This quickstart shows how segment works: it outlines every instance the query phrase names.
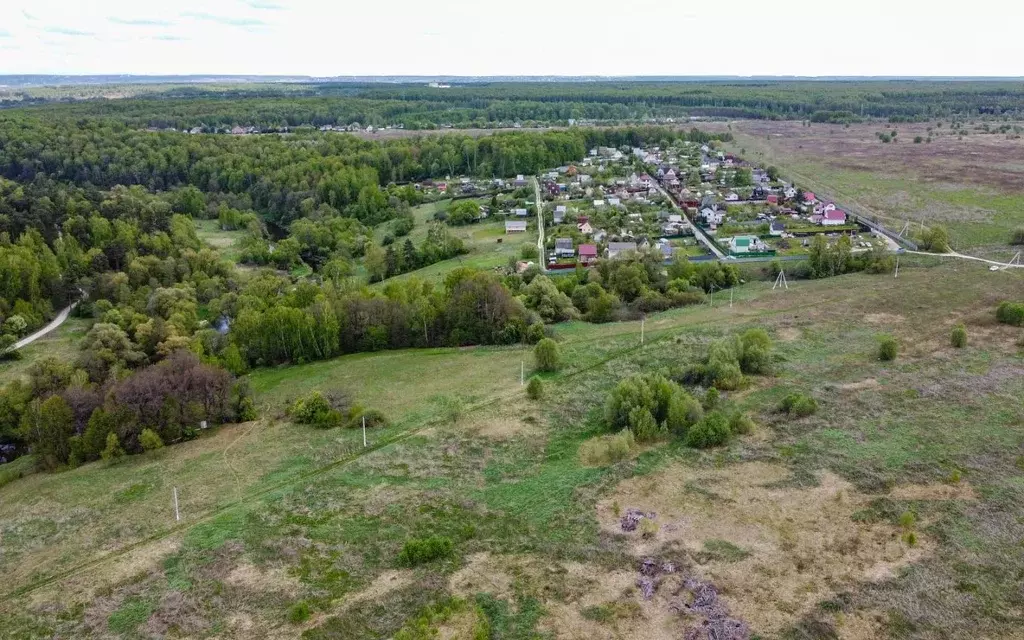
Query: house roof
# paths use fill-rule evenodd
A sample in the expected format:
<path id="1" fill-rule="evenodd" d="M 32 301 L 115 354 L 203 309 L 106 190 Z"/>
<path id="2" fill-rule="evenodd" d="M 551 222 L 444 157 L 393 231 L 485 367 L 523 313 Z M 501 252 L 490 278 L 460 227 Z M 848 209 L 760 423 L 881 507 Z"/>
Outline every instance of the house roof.
<path id="1" fill-rule="evenodd" d="M 748 237 L 737 237 L 733 239 L 733 244 L 738 247 L 748 247 L 751 243 L 751 239 Z"/>
<path id="2" fill-rule="evenodd" d="M 805 202 L 812 202 L 817 199 L 816 198 L 814 193 L 812 192 L 805 192 L 804 197 Z"/>
<path id="3" fill-rule="evenodd" d="M 562 248 L 571 249 L 573 245 L 571 238 L 557 238 L 555 241 L 555 248 Z"/>
<path id="4" fill-rule="evenodd" d="M 597 249 L 596 245 L 590 244 L 581 244 L 578 249 L 579 255 L 582 256 L 597 256 Z"/>
<path id="5" fill-rule="evenodd" d="M 505 221 L 505 227 L 507 231 L 512 229 L 519 230 L 519 229 L 524 230 L 527 228 L 527 222 L 523 221 Z"/>
<path id="6" fill-rule="evenodd" d="M 609 251 L 619 252 L 630 251 L 635 251 L 637 247 L 636 242 L 610 242 L 608 245 Z"/>
<path id="7" fill-rule="evenodd" d="M 835 209 L 824 212 L 824 219 L 829 220 L 846 220 L 846 213 L 839 209 Z"/>
<path id="8" fill-rule="evenodd" d="M 785 229 L 785 225 L 781 222 L 777 221 L 773 221 L 769 227 L 773 230 L 783 230 Z"/>

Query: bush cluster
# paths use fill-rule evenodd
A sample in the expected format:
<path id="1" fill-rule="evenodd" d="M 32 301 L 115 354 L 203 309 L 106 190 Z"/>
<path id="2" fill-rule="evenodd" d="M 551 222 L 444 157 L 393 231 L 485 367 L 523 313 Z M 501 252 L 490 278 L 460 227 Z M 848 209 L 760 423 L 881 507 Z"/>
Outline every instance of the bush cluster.
<path id="1" fill-rule="evenodd" d="M 755 375 L 770 373 L 772 363 L 772 343 L 766 332 L 761 329 L 751 329 L 738 336 L 721 339 L 713 343 L 705 360 L 686 369 L 677 379 L 684 384 L 708 386 L 723 390 L 731 390 L 739 388 L 744 382 L 744 374 Z"/>
<path id="2" fill-rule="evenodd" d="M 951 345 L 956 348 L 962 348 L 966 347 L 968 339 L 967 332 L 965 325 L 961 323 L 954 327 L 951 333 Z"/>
<path id="3" fill-rule="evenodd" d="M 811 396 L 801 393 L 794 393 L 786 396 L 780 404 L 780 411 L 796 417 L 805 417 L 813 414 L 817 411 L 818 407 L 817 401 Z"/>
<path id="4" fill-rule="evenodd" d="M 879 336 L 878 358 L 883 361 L 891 361 L 895 360 L 898 354 L 899 347 L 895 338 L 888 335 Z"/>
<path id="5" fill-rule="evenodd" d="M 545 372 L 554 372 L 559 369 L 561 362 L 560 350 L 558 344 L 553 340 L 549 338 L 542 338 L 536 345 L 534 349 L 535 366 L 538 371 Z"/>
<path id="6" fill-rule="evenodd" d="M 341 426 L 352 428 L 361 427 L 365 418 L 367 428 L 387 426 L 386 416 L 378 410 L 364 408 L 358 404 L 350 405 L 342 398 L 337 396 L 326 397 L 319 391 L 314 391 L 304 396 L 298 398 L 289 408 L 287 413 L 295 423 L 309 425 L 319 428 L 326 429 Z"/>
<path id="7" fill-rule="evenodd" d="M 658 374 L 633 375 L 619 382 L 609 395 L 605 405 L 605 420 L 611 429 L 617 431 L 629 429 L 638 441 L 650 441 L 669 433 L 681 436 L 704 416 L 700 402 L 677 384 Z"/>
<path id="8" fill-rule="evenodd" d="M 532 376 L 527 384 L 526 391 L 527 397 L 532 400 L 540 400 L 543 396 L 543 384 L 540 378 L 536 376 Z"/>
<path id="9" fill-rule="evenodd" d="M 580 446 L 579 455 L 584 464 L 591 466 L 602 466 L 626 459 L 637 445 L 632 432 L 628 429 L 612 435 L 603 436 L 586 441 Z"/>
<path id="10" fill-rule="evenodd" d="M 416 538 L 406 541 L 398 557 L 398 561 L 402 566 L 413 567 L 435 560 L 452 556 L 454 549 L 453 543 L 449 538 L 441 536 L 431 536 L 426 538 Z"/>
<path id="11" fill-rule="evenodd" d="M 997 318 L 999 322 L 1015 326 L 1024 326 L 1024 302 L 1016 302 L 1004 301 L 997 309 Z"/>

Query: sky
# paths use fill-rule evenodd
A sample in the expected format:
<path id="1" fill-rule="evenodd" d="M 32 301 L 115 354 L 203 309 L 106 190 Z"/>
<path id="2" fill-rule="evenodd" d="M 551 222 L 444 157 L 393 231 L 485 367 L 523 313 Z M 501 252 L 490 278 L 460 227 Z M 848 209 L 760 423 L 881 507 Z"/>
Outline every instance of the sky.
<path id="1" fill-rule="evenodd" d="M 347 0 L 0 0 L 0 74 L 231 74 L 341 76 L 350 75 L 856 75 L 1024 76 L 1024 40 L 1018 31 L 1024 8 L 1012 0 L 974 0 L 967 4 L 944 0 L 861 0 L 843 3 L 816 0 L 745 0 L 636 3 L 607 0 L 566 3 L 549 0 L 518 0 L 514 3 L 479 0 Z"/>

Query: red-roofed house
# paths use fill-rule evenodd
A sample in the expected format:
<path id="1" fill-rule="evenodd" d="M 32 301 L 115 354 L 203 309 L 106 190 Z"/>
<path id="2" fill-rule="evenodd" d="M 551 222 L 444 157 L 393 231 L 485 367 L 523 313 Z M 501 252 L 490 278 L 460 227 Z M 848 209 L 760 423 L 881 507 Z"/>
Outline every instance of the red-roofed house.
<path id="1" fill-rule="evenodd" d="M 779 201 L 779 199 L 778 195 L 777 195 L 771 194 L 773 195 L 768 195 L 766 198 L 767 203 L 771 205 L 778 205 Z"/>
<path id="2" fill-rule="evenodd" d="M 578 248 L 579 261 L 584 265 L 588 264 L 597 259 L 598 252 L 596 245 L 590 244 L 581 244 Z"/>
<path id="3" fill-rule="evenodd" d="M 822 226 L 834 226 L 846 224 L 846 216 L 845 212 L 839 209 L 827 210 L 822 217 L 821 222 Z"/>
<path id="4" fill-rule="evenodd" d="M 813 204 L 816 200 L 815 194 L 812 192 L 804 192 L 804 202 L 808 204 Z"/>

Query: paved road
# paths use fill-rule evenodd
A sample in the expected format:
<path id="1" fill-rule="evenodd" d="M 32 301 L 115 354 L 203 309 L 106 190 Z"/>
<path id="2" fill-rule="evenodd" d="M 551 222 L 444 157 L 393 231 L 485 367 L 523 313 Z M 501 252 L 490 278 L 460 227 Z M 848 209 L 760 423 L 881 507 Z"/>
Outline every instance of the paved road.
<path id="1" fill-rule="evenodd" d="M 51 322 L 41 329 L 17 342 L 9 349 L 13 350 L 20 349 L 32 343 L 50 333 L 64 323 L 72 310 L 77 306 L 78 301 L 61 310 L 58 314 Z"/>
<path id="2" fill-rule="evenodd" d="M 539 263 L 542 273 L 546 273 L 547 258 L 545 246 L 545 234 L 543 208 L 539 183 L 535 176 L 532 179 L 535 191 L 535 203 L 537 211 L 538 225 L 538 237 Z"/>
<path id="3" fill-rule="evenodd" d="M 693 220 L 690 221 L 696 237 L 707 246 L 710 251 L 719 259 L 724 259 L 725 255 L 717 246 Z M 674 208 L 685 214 L 675 199 L 659 184 L 655 180 L 654 184 L 661 194 L 667 198 Z"/>

